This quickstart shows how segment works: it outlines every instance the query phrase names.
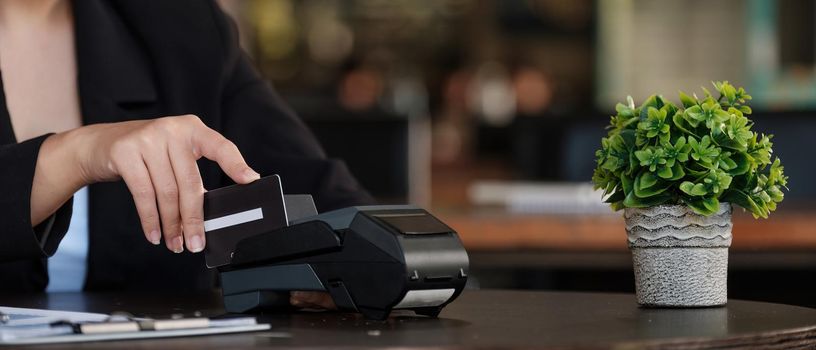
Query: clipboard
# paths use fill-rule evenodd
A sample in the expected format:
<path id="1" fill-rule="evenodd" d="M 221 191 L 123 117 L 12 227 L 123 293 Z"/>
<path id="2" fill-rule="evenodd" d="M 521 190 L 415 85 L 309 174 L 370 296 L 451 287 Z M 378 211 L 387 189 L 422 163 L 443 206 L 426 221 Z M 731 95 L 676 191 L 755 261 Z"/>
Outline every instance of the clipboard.
<path id="1" fill-rule="evenodd" d="M 251 326 L 219 327 L 177 330 L 151 331 L 128 332 L 120 333 L 90 334 L 76 334 L 56 335 L 5 340 L 0 340 L 0 347 L 7 346 L 47 344 L 55 344 L 89 342 L 123 340 L 150 339 L 195 336 L 236 333 L 269 330 L 270 324 L 258 324 Z M 268 332 L 264 336 L 286 338 L 292 336 L 288 333 L 282 332 Z"/>
<path id="2" fill-rule="evenodd" d="M 74 343 L 103 341 L 181 337 L 237 333 L 270 330 L 270 324 L 259 324 L 254 317 L 244 317 L 217 319 L 199 318 L 160 320 L 137 318 L 121 321 L 110 321 L 111 316 L 104 314 L 6 307 L 0 307 L 2 317 L 0 327 L 0 347 L 22 345 Z M 292 336 L 285 332 L 267 332 L 264 336 L 285 338 Z M 81 328 L 93 326 L 94 332 L 80 333 Z"/>

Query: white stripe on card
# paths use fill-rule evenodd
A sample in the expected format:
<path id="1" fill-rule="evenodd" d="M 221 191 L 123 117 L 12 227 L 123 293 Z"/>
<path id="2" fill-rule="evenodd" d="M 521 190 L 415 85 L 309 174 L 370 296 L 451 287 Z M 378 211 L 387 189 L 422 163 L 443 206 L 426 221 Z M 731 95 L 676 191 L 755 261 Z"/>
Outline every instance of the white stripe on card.
<path id="1" fill-rule="evenodd" d="M 245 223 L 263 219 L 263 213 L 262 208 L 253 209 L 208 220 L 204 222 L 205 233 L 206 232 L 212 231 Z"/>

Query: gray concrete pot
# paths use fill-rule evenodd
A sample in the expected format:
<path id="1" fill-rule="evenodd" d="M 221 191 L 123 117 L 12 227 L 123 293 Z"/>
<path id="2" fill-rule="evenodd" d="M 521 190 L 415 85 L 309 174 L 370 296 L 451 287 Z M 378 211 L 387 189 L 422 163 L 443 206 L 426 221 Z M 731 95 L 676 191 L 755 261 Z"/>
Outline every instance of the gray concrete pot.
<path id="1" fill-rule="evenodd" d="M 717 213 L 708 217 L 696 214 L 688 207 L 681 205 L 664 205 L 641 209 L 635 208 L 625 208 L 624 216 L 629 246 L 632 253 L 635 276 L 637 301 L 640 305 L 648 307 L 700 307 L 725 305 L 727 301 L 727 280 L 728 248 L 732 242 L 731 204 L 722 202 Z"/>

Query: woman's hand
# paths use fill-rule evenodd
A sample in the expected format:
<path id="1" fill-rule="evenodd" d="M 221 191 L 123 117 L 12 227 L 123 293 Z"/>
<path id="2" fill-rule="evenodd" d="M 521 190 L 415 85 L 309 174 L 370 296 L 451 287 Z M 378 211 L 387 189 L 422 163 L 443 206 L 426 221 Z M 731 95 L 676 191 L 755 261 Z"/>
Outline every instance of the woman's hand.
<path id="1" fill-rule="evenodd" d="M 168 249 L 177 253 L 183 252 L 185 243 L 189 251 L 198 252 L 204 248 L 205 242 L 203 222 L 203 195 L 205 191 L 196 161 L 202 157 L 216 161 L 228 176 L 238 183 L 245 184 L 261 178 L 246 163 L 236 146 L 217 132 L 209 128 L 195 115 L 182 116 L 86 126 L 48 137 L 42 144 L 36 166 L 31 202 L 31 221 L 34 226 L 52 214 L 80 188 L 93 183 L 123 179 L 133 196 L 145 236 L 153 244 L 160 244 L 162 235 Z M 295 307 L 337 309 L 329 294 L 321 292 L 297 292 L 290 294 L 290 303 Z"/>
<path id="2" fill-rule="evenodd" d="M 201 252 L 205 245 L 203 218 L 203 195 L 205 191 L 196 161 L 202 157 L 216 161 L 226 174 L 237 183 L 245 184 L 261 178 L 258 174 L 248 166 L 236 146 L 217 132 L 209 128 L 196 116 L 186 115 L 173 117 L 105 124 L 94 124 L 49 137 L 41 149 L 41 154 L 57 146 L 49 142 L 72 148 L 79 176 L 79 186 L 100 182 L 123 179 L 132 194 L 145 236 L 152 243 L 158 245 L 163 235 L 167 249 L 177 253 L 182 252 L 186 243 L 188 251 Z M 41 164 L 38 160 L 38 171 Z"/>
<path id="3" fill-rule="evenodd" d="M 224 172 L 237 183 L 245 184 L 261 178 L 246 163 L 235 145 L 217 132 L 209 128 L 196 116 L 188 115 L 148 120 L 88 126 L 90 145 L 94 146 L 80 160 L 84 182 L 90 183 L 123 179 L 133 196 L 146 238 L 152 243 L 158 245 L 162 236 L 168 249 L 177 253 L 183 252 L 185 243 L 190 252 L 199 252 L 204 249 L 205 243 L 203 220 L 203 195 L 205 191 L 196 161 L 203 157 L 217 162 Z"/>

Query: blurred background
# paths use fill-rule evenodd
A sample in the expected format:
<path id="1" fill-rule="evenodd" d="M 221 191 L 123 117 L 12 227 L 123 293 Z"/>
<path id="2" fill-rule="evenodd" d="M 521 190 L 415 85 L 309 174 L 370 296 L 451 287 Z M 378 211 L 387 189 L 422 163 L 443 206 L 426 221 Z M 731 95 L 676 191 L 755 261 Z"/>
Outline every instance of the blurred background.
<path id="1" fill-rule="evenodd" d="M 360 181 L 383 203 L 412 203 L 428 208 L 458 231 L 470 254 L 473 287 L 633 292 L 634 282 L 622 218 L 605 206 L 590 184 L 595 154 L 615 104 L 631 94 L 638 103 L 655 92 L 676 101 L 677 91 L 699 92 L 714 80 L 728 80 L 753 95 L 755 130 L 774 134 L 774 148 L 791 180 L 786 200 L 770 220 L 756 220 L 738 210 L 734 218 L 734 241 L 731 249 L 729 297 L 816 306 L 816 183 L 813 179 L 816 112 L 816 2 L 809 0 L 724 0 L 720 1 L 624 0 L 432 0 L 221 0 L 221 4 L 237 21 L 245 49 L 291 107 L 310 125 L 330 156 L 343 158 Z"/>

